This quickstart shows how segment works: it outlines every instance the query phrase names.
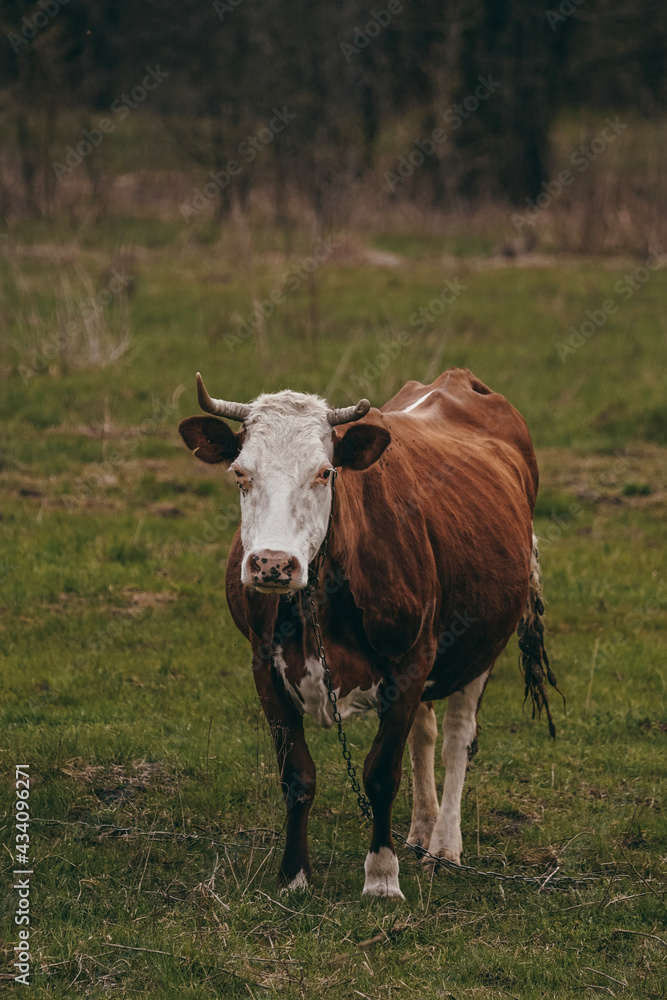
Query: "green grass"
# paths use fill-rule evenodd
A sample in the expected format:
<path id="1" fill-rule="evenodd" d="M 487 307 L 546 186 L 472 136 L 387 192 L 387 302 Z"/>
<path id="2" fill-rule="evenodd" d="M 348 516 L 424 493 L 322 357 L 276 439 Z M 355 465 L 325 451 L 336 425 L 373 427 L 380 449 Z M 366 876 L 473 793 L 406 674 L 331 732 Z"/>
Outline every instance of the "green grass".
<path id="1" fill-rule="evenodd" d="M 614 291 L 614 284 L 634 269 L 626 260 L 612 266 L 587 260 L 541 268 L 472 268 L 462 259 L 458 268 L 444 267 L 435 259 L 407 261 L 398 269 L 382 269 L 359 262 L 324 264 L 311 281 L 302 281 L 266 321 L 263 352 L 252 338 L 231 343 L 240 322 L 252 312 L 254 300 L 267 300 L 271 291 L 282 287 L 284 272 L 307 257 L 311 245 L 304 239 L 290 259 L 274 250 L 252 256 L 252 245 L 241 254 L 230 236 L 214 251 L 177 247 L 130 258 L 124 266 L 135 277 L 136 293 L 130 303 L 132 346 L 116 367 L 94 370 L 78 366 L 84 335 L 74 338 L 71 352 L 58 354 L 49 365 L 58 377 L 47 377 L 43 350 L 58 333 L 57 309 L 62 310 L 63 293 L 45 276 L 53 274 L 53 264 L 22 259 L 14 266 L 1 257 L 2 307 L 7 323 L 0 358 L 4 370 L 38 371 L 41 376 L 25 380 L 10 374 L 3 385 L 0 416 L 10 427 L 9 455 L 24 447 L 28 424 L 38 433 L 58 424 L 102 423 L 106 404 L 114 423 L 135 423 L 161 416 L 165 425 L 171 413 L 165 409 L 179 385 L 186 389 L 174 417 L 193 404 L 193 371 L 198 365 L 216 390 L 241 398 L 285 386 L 328 391 L 343 402 L 365 394 L 380 404 L 409 377 L 421 378 L 451 365 L 466 365 L 513 402 L 526 417 L 537 445 L 573 447 L 580 451 L 620 449 L 633 440 L 667 444 L 667 413 L 662 365 L 665 347 L 664 301 L 667 287 L 667 271 L 659 270 L 624 303 Z M 561 361 L 558 347 L 608 298 L 616 298 L 619 308 L 594 335 Z M 70 272 L 85 272 L 93 289 L 105 289 L 113 252 L 77 250 Z M 404 330 L 412 340 L 387 367 L 382 360 L 383 347 Z M 435 315 L 445 280 L 466 286 L 456 301 Z M 419 309 L 428 310 L 423 331 L 417 324 Z M 38 318 L 27 331 L 24 320 L 28 310 Z"/>
<path id="2" fill-rule="evenodd" d="M 179 240 L 136 256 L 136 292 L 127 305 L 132 347 L 119 363 L 95 369 L 79 349 L 24 382 L 17 370 L 55 327 L 63 302 L 53 263 L 37 258 L 0 259 L 4 335 L 0 349 L 2 442 L 0 588 L 0 825 L 5 846 L 14 844 L 10 813 L 15 763 L 30 761 L 35 871 L 32 893 L 34 996 L 261 997 L 481 998 L 560 998 L 607 989 L 623 997 L 664 997 L 664 944 L 664 924 L 665 650 L 667 583 L 665 577 L 664 322 L 667 276 L 661 270 L 563 364 L 554 346 L 606 298 L 630 264 L 585 260 L 537 269 L 442 269 L 437 249 L 377 241 L 408 259 L 401 268 L 385 270 L 348 257 L 328 264 L 291 294 L 266 323 L 264 348 L 247 341 L 229 352 L 224 335 L 309 252 L 309 240 L 299 235 L 289 260 L 261 236 L 255 253 L 229 232 L 211 251 Z M 313 891 L 285 898 L 275 888 L 285 820 L 273 750 L 252 683 L 248 646 L 232 625 L 224 599 L 225 556 L 237 521 L 237 492 L 221 473 L 192 461 L 175 433 L 178 420 L 195 410 L 194 371 L 201 368 L 212 392 L 242 399 L 285 386 L 323 392 L 338 404 L 366 393 L 378 404 L 408 379 L 463 363 L 510 399 L 528 419 L 543 473 L 537 516 L 550 630 L 547 646 L 568 708 L 553 697 L 557 741 L 523 707 L 515 641 L 501 657 L 483 701 L 479 752 L 468 778 L 462 807 L 465 859 L 476 867 L 534 876 L 551 870 L 586 881 L 539 892 L 523 884 L 446 874 L 430 883 L 414 859 L 400 859 L 405 904 L 360 900 L 369 831 L 357 815 L 334 734 L 307 725 L 319 786 L 311 826 Z M 374 360 L 420 308 L 456 277 L 468 288 L 381 371 Z M 106 231 L 63 266 L 74 284 L 82 273 L 99 289 L 118 243 Z M 6 977 L 16 938 L 10 856 L 6 854 L 0 916 Z M 371 715 L 345 725 L 359 765 L 377 726 Z M 395 812 L 395 825 L 406 833 L 411 815 L 408 758 Z M 7 995 L 23 995 L 6 979 Z"/>

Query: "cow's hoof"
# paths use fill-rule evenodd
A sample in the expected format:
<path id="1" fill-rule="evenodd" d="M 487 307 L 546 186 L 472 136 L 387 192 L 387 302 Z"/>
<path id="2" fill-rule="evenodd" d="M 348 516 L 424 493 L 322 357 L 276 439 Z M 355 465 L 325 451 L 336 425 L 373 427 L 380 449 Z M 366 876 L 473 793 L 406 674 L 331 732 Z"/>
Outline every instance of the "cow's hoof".
<path id="1" fill-rule="evenodd" d="M 398 876 L 399 872 L 399 863 L 395 854 L 389 847 L 381 847 L 378 852 L 369 852 L 365 862 L 365 883 L 362 896 L 381 898 L 388 898 L 405 899 L 400 889 Z"/>
<path id="2" fill-rule="evenodd" d="M 294 877 L 288 880 L 286 879 L 280 890 L 283 893 L 300 890 L 309 889 L 309 882 L 308 875 L 304 869 L 301 869 Z"/>
<path id="3" fill-rule="evenodd" d="M 407 840 L 407 846 L 414 849 L 419 855 L 420 851 L 428 850 L 434 823 L 421 824 L 412 824 Z"/>
<path id="4" fill-rule="evenodd" d="M 393 887 L 385 885 L 370 886 L 366 883 L 361 896 L 369 898 L 388 898 L 404 900 L 405 898 L 402 892 L 398 886 Z"/>
<path id="5" fill-rule="evenodd" d="M 460 852 L 440 848 L 429 852 L 429 856 L 422 858 L 422 864 L 426 872 L 430 875 L 445 872 L 455 866 L 460 866 Z"/>

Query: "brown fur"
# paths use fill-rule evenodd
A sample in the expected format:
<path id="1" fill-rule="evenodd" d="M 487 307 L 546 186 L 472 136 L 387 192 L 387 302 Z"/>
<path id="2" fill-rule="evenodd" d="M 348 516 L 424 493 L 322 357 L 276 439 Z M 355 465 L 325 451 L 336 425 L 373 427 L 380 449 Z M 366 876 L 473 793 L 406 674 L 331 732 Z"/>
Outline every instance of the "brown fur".
<path id="1" fill-rule="evenodd" d="M 451 369 L 427 387 L 412 381 L 380 409 L 372 409 L 362 422 L 386 428 L 392 440 L 378 461 L 362 473 L 345 467 L 340 471 L 327 558 L 320 582 L 320 621 L 333 682 L 342 695 L 380 680 L 380 728 L 364 766 L 365 787 L 375 813 L 371 851 L 392 845 L 390 829 L 391 806 L 399 784 L 403 750 L 419 701 L 448 697 L 490 668 L 516 628 L 525 608 L 529 589 L 533 512 L 538 483 L 537 466 L 525 421 L 501 394 L 494 393 L 465 369 Z M 240 581 L 241 545 L 238 532 L 231 547 L 227 571 L 227 597 L 234 621 L 253 646 L 254 675 L 259 696 L 274 733 L 284 789 L 296 784 L 304 793 L 289 802 L 287 840 L 281 873 L 287 883 L 302 869 L 308 872 L 307 818 L 314 792 L 315 768 L 304 738 L 302 719 L 273 665 L 272 648 L 282 647 L 288 678 L 295 684 L 303 677 L 305 659 L 317 654 L 304 596 L 274 597 L 243 588 Z M 400 412 L 429 392 L 433 394 L 411 413 Z"/>

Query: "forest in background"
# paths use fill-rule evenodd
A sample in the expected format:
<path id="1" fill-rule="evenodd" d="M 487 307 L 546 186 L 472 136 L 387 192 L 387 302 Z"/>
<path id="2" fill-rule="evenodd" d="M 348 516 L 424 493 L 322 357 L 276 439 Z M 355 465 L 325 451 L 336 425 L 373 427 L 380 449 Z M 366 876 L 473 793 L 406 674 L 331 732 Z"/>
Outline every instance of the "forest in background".
<path id="1" fill-rule="evenodd" d="M 317 0 L 213 0 L 209 2 L 98 0 L 4 0 L 0 21 L 4 57 L 0 62 L 0 227 L 6 229 L 20 219 L 140 210 L 142 204 L 190 223 L 262 207 L 279 225 L 304 212 L 321 225 L 347 225 L 412 211 L 428 218 L 499 211 L 514 218 L 509 231 L 529 248 L 541 236 L 534 218 L 576 214 L 576 233 L 559 232 L 555 244 L 569 249 L 646 251 L 661 240 L 667 198 L 663 150 L 663 110 L 667 86 L 667 6 L 659 0 L 563 0 L 545 8 L 542 0 L 452 0 L 383 0 L 373 7 L 350 0 L 335 5 Z"/>

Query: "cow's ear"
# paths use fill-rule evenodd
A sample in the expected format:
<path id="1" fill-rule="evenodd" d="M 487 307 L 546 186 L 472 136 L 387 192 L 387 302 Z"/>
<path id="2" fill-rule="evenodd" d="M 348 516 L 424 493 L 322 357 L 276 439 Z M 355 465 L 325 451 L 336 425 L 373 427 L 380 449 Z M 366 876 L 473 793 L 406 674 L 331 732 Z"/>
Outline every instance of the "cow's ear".
<path id="1" fill-rule="evenodd" d="M 186 444 L 200 460 L 210 464 L 224 463 L 228 464 L 235 460 L 241 449 L 241 432 L 235 432 L 222 420 L 215 417 L 191 416 L 181 421 L 179 425 L 179 432 Z"/>
<path id="2" fill-rule="evenodd" d="M 355 424 L 348 429 L 344 435 L 340 437 L 334 433 L 334 446 L 333 465 L 337 467 L 344 467 L 359 471 L 366 469 L 379 459 L 391 440 L 391 436 L 385 428 L 371 424 Z"/>

